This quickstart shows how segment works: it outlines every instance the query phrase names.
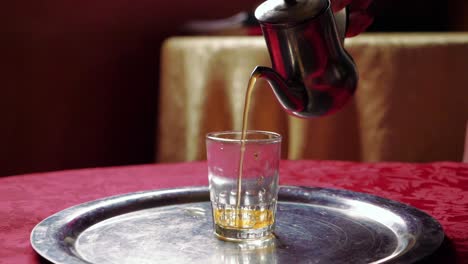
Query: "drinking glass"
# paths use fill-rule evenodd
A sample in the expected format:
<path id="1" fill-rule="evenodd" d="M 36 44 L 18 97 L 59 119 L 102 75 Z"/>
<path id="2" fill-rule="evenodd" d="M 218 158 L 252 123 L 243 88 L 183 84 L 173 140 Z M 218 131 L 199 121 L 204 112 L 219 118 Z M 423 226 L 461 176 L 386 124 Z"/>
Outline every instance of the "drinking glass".
<path id="1" fill-rule="evenodd" d="M 206 139 L 209 185 L 213 216 L 214 230 L 215 235 L 221 239 L 231 241 L 257 240 L 270 238 L 274 229 L 278 190 L 280 152 L 281 154 L 281 136 L 274 132 L 251 130 L 246 133 L 245 139 L 241 141 L 241 132 L 235 131 L 214 132 L 207 134 Z"/>

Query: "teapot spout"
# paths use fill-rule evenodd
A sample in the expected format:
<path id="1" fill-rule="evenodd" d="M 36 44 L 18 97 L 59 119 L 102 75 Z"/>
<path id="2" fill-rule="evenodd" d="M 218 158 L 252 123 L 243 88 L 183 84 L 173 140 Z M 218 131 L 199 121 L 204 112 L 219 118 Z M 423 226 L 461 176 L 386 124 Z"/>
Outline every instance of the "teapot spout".
<path id="1" fill-rule="evenodd" d="M 251 74 L 251 78 L 257 78 L 266 80 L 269 84 L 273 91 L 278 101 L 284 110 L 289 114 L 296 115 L 304 110 L 306 102 L 307 95 L 305 87 L 297 87 L 293 84 L 287 83 L 285 79 L 272 69 L 268 67 L 261 66 L 257 66 Z"/>
<path id="2" fill-rule="evenodd" d="M 307 81 L 303 82 L 301 79 L 297 80 L 292 79 L 287 81 L 279 74 L 274 70 L 270 68 L 262 66 L 257 66 L 252 73 L 251 77 L 263 79 L 267 81 L 271 87 L 279 103 L 286 112 L 291 115 L 302 118 L 308 118 L 324 116 L 333 113 L 342 107 L 347 102 L 354 92 L 357 80 L 357 75 L 354 70 L 338 79 L 336 86 L 325 83 Z"/>

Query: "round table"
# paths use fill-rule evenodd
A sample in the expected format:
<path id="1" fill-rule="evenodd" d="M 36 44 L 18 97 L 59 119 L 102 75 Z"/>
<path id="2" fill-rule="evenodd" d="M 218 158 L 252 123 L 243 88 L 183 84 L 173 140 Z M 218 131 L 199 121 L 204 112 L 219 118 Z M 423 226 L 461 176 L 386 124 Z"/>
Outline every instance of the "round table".
<path id="1" fill-rule="evenodd" d="M 13 176 L 0 178 L 0 263 L 47 263 L 36 254 L 30 245 L 29 238 L 31 231 L 35 225 L 48 216 L 73 205 L 108 196 L 138 191 L 166 188 L 207 185 L 207 171 L 206 162 L 188 162 L 190 163 L 161 164 L 73 170 Z M 423 163 L 364 163 L 329 161 L 281 161 L 280 184 L 285 185 L 310 186 L 345 189 L 372 194 L 412 205 L 431 215 L 441 223 L 446 234 L 446 238 L 440 249 L 428 259 L 432 263 L 461 263 L 468 258 L 468 164 L 449 162 Z"/>

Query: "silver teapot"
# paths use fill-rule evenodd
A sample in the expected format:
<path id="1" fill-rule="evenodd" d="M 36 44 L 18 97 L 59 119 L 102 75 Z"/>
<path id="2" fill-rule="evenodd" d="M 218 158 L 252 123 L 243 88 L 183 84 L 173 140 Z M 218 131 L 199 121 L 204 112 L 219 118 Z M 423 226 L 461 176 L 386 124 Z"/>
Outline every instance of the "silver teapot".
<path id="1" fill-rule="evenodd" d="M 322 116 L 333 113 L 343 107 L 353 94 L 356 88 L 358 77 L 355 65 L 351 57 L 343 47 L 347 23 L 347 13 L 346 8 L 333 15 L 330 0 L 268 0 L 260 5 L 255 11 L 255 17 L 259 21 L 269 52 L 272 63 L 272 68 L 261 66 L 257 66 L 251 74 L 268 81 L 281 105 L 288 113 L 298 117 L 307 118 Z"/>

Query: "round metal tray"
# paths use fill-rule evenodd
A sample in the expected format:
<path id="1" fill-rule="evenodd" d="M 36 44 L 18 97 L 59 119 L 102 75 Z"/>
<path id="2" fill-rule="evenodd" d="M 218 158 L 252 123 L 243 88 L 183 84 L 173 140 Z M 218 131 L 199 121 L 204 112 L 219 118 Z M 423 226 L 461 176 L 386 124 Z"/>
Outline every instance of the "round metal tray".
<path id="1" fill-rule="evenodd" d="M 212 217 L 207 187 L 158 190 L 121 195 L 102 199 L 75 206 L 52 215 L 37 225 L 31 233 L 31 244 L 40 255 L 54 263 L 80 264 L 85 263 L 225 263 L 412 263 L 436 251 L 444 239 L 444 234 L 439 223 L 423 212 L 407 205 L 371 195 L 342 190 L 317 188 L 281 186 L 279 193 L 275 238 L 261 243 L 240 243 L 224 242 L 214 237 L 212 229 Z"/>

